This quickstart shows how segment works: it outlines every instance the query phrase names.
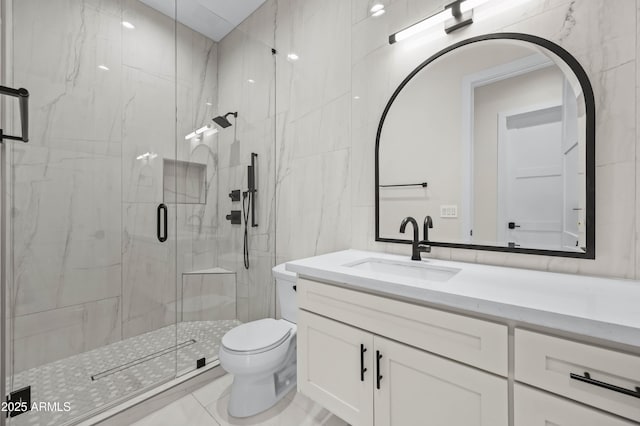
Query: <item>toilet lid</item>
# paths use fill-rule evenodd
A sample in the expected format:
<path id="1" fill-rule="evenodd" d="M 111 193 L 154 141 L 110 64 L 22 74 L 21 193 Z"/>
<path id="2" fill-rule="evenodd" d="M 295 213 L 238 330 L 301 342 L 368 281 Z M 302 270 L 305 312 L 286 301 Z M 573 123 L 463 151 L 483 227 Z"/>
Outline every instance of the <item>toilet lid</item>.
<path id="1" fill-rule="evenodd" d="M 225 334 L 222 339 L 222 345 L 227 349 L 238 352 L 250 352 L 266 350 L 279 345 L 288 337 L 291 331 L 291 325 L 286 322 L 269 318 L 250 322 L 236 327 Z"/>

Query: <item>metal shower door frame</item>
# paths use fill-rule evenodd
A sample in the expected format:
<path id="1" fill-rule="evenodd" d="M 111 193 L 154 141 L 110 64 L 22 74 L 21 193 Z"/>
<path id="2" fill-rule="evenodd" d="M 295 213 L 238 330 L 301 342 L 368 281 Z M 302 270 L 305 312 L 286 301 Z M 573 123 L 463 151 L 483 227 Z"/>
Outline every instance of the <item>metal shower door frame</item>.
<path id="1" fill-rule="evenodd" d="M 8 348 L 7 341 L 7 314 L 5 310 L 8 308 L 7 291 L 8 276 L 7 269 L 8 264 L 7 259 L 7 217 L 6 213 L 7 205 L 7 160 L 10 147 L 5 144 L 0 144 L 0 308 L 0 389 L 1 401 L 6 401 L 7 379 L 7 373 L 6 369 Z M 7 63 L 9 58 L 8 51 L 9 43 L 11 43 L 11 24 L 7 18 L 11 12 L 12 0 L 0 0 L 0 62 L 2 66 L 0 70 L 0 82 L 7 83 L 11 77 L 11 69 Z M 9 113 L 6 100 L 1 100 L 0 105 L 0 123 L 4 125 L 9 122 Z M 6 416 L 0 412 L 0 426 L 4 426 L 6 422 Z"/>

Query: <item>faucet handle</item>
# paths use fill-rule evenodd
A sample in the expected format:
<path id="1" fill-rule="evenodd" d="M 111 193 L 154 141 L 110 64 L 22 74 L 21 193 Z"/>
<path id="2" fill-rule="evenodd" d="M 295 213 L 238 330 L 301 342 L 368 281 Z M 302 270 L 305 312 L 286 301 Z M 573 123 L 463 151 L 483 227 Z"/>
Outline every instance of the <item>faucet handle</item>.
<path id="1" fill-rule="evenodd" d="M 427 242 L 429 241 L 428 234 L 428 229 L 434 228 L 433 227 L 433 221 L 430 215 L 427 215 L 424 220 L 423 227 L 423 233 L 424 241 Z"/>
<path id="2" fill-rule="evenodd" d="M 431 253 L 431 246 L 428 241 L 420 241 L 417 246 L 417 250 L 422 253 Z"/>

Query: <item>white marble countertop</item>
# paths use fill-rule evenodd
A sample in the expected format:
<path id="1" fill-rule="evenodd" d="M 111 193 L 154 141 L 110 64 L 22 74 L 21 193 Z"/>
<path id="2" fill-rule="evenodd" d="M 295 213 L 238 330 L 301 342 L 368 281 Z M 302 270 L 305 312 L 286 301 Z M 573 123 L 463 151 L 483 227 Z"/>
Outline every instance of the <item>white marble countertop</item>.
<path id="1" fill-rule="evenodd" d="M 348 287 L 390 296 L 449 307 L 519 322 L 542 326 L 630 345 L 640 348 L 640 281 L 601 278 L 431 259 L 423 259 L 422 264 L 462 270 L 446 282 L 439 282 L 396 276 L 390 274 L 359 270 L 346 265 L 365 259 L 384 259 L 390 261 L 410 262 L 410 256 L 404 256 L 354 250 L 347 250 L 289 262 L 285 268 L 303 277 L 331 282 Z"/>

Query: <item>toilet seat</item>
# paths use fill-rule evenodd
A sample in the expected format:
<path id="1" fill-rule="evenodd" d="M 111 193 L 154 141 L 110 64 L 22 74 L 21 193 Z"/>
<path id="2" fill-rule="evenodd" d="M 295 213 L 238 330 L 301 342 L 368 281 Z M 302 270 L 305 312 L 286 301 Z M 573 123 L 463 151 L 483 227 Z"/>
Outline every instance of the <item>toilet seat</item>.
<path id="1" fill-rule="evenodd" d="M 289 338 L 293 326 L 285 321 L 268 318 L 243 324 L 227 332 L 222 339 L 222 345 L 226 351 L 232 353 L 250 355 L 269 351 L 279 346 Z"/>

